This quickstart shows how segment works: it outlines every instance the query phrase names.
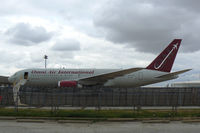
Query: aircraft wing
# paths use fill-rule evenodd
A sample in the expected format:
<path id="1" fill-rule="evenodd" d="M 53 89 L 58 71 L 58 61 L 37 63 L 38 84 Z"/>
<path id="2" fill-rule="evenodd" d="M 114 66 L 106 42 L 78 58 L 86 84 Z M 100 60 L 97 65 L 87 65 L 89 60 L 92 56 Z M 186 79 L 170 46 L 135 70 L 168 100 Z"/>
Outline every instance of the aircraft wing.
<path id="1" fill-rule="evenodd" d="M 161 76 L 155 77 L 158 78 L 170 78 L 175 76 L 179 76 L 178 75 L 186 72 L 191 70 L 193 69 L 186 69 L 184 70 L 178 71 L 167 74 Z"/>
<path id="2" fill-rule="evenodd" d="M 121 70 L 113 72 L 111 72 L 103 74 L 93 76 L 81 79 L 78 80 L 78 83 L 88 85 L 100 84 L 104 83 L 109 80 L 118 77 L 131 73 L 144 69 L 145 68 L 131 68 L 129 69 Z"/>

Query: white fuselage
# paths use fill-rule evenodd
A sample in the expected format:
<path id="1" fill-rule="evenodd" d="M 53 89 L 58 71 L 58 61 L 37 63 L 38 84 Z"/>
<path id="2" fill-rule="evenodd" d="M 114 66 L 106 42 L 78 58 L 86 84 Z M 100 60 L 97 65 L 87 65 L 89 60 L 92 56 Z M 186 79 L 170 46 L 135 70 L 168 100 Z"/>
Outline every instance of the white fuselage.
<path id="1" fill-rule="evenodd" d="M 58 87 L 58 82 L 63 80 L 76 81 L 80 79 L 108 73 L 112 72 L 119 71 L 119 69 L 26 69 L 15 73 L 14 75 L 9 78 L 9 81 L 13 83 L 13 82 L 17 82 L 22 79 L 27 79 L 27 83 L 26 84 L 27 86 L 48 87 Z M 136 72 L 131 73 L 123 76 L 114 78 L 107 81 L 103 84 L 103 86 L 116 87 L 136 87 L 155 83 L 163 81 L 173 79 L 178 77 L 168 78 L 155 78 L 169 73 L 152 70 L 147 69 L 143 69 Z"/>

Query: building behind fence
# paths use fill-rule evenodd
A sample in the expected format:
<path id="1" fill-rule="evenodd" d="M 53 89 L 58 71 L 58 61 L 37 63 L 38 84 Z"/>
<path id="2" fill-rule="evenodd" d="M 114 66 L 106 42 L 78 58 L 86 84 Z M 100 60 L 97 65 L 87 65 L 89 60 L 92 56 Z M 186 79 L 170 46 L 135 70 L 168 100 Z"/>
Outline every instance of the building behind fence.
<path id="1" fill-rule="evenodd" d="M 174 107 L 181 106 L 200 106 L 200 88 L 83 88 L 85 89 L 77 88 L 34 88 L 22 87 L 19 94 L 21 103 L 26 104 L 28 106 L 34 106 L 38 107 L 49 106 L 55 106 L 59 107 L 59 106 L 82 107 L 125 107 L 158 106 L 170 106 Z M 2 87 L 0 90 L 0 97 L 1 95 L 0 104 L 2 106 L 9 106 L 14 105 L 13 98 L 12 88 L 6 87 Z"/>

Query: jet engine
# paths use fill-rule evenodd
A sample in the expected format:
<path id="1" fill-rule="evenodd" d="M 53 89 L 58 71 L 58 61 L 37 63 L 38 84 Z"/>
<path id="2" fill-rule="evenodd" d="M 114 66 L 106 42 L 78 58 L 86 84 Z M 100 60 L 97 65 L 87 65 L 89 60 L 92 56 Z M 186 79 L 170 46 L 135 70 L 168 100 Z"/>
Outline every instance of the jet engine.
<path id="1" fill-rule="evenodd" d="M 58 87 L 77 87 L 78 85 L 77 81 L 59 81 L 58 83 Z"/>

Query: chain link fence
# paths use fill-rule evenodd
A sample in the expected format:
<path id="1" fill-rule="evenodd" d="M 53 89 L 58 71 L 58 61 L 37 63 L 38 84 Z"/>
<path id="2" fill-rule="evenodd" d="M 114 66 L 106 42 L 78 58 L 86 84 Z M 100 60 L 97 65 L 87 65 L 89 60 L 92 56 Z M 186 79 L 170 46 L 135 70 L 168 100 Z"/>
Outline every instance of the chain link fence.
<path id="1" fill-rule="evenodd" d="M 200 88 L 94 88 L 52 88 L 34 88 L 22 87 L 20 90 L 19 97 L 22 104 L 26 104 L 27 106 L 42 107 L 83 107 L 81 108 L 90 107 L 99 107 L 97 108 L 106 107 L 140 107 L 145 106 L 145 107 L 149 106 L 153 107 L 162 106 L 176 107 L 181 106 L 200 106 Z M 7 106 L 14 106 L 12 87 L 0 87 L 0 106 L 4 107 Z"/>

